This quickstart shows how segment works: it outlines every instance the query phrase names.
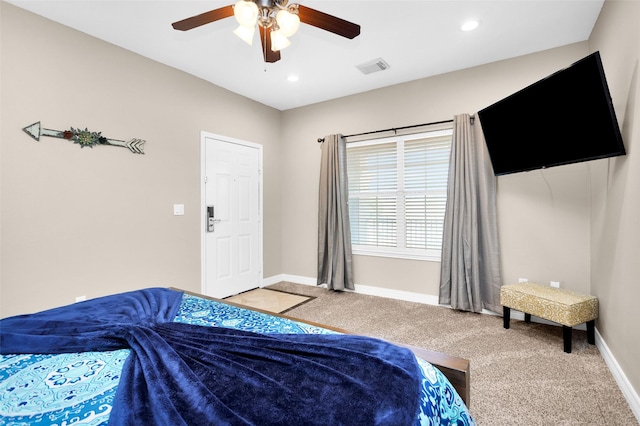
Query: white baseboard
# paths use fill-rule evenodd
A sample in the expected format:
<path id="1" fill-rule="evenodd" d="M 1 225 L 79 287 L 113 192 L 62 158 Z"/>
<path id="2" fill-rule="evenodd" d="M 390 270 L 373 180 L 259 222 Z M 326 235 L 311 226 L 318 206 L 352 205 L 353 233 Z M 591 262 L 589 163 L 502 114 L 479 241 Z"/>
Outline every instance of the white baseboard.
<path id="1" fill-rule="evenodd" d="M 355 293 L 377 296 L 432 305 L 438 305 L 438 297 L 424 294 L 409 292 L 378 287 L 355 284 Z M 284 281 L 293 283 L 313 286 L 317 286 L 317 279 L 315 278 L 283 274 L 279 275 L 263 279 L 262 287 Z"/>
<path id="2" fill-rule="evenodd" d="M 640 397 L 627 378 L 623 371 L 596 328 L 595 331 L 595 338 L 596 344 L 603 358 L 629 405 L 638 422 L 640 423 Z"/>
<path id="3" fill-rule="evenodd" d="M 389 289 L 378 287 L 355 284 L 355 293 L 370 295 L 400 300 L 433 305 L 439 305 L 437 296 Z"/>
<path id="4" fill-rule="evenodd" d="M 281 282 L 292 282 L 292 283 L 316 286 L 317 282 L 316 278 L 307 277 L 285 274 L 278 275 L 263 279 L 262 283 L 262 287 L 274 284 Z"/>
<path id="5" fill-rule="evenodd" d="M 278 275 L 270 277 L 266 278 L 263 278 L 262 282 L 260 286 L 261 288 L 264 287 L 278 283 L 284 281 L 283 276 L 281 275 Z"/>

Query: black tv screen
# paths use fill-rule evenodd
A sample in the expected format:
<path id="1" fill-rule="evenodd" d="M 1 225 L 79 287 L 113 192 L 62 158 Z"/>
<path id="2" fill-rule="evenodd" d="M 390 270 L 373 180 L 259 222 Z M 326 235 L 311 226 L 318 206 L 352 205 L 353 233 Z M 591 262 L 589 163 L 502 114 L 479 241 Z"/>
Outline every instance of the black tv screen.
<path id="1" fill-rule="evenodd" d="M 625 155 L 625 150 L 612 102 L 599 52 L 595 52 L 575 63 L 481 110 L 478 114 L 495 175 L 501 175 L 621 155 Z"/>

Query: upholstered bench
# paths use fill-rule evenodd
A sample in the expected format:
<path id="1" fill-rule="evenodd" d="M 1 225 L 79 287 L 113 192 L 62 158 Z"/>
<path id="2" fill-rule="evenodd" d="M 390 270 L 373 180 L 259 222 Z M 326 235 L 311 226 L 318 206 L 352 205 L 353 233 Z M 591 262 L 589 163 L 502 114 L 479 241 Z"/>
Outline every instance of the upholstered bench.
<path id="1" fill-rule="evenodd" d="M 514 309 L 525 314 L 525 322 L 530 322 L 531 315 L 561 324 L 563 329 L 564 352 L 571 353 L 571 341 L 572 327 L 586 322 L 587 330 L 587 339 L 589 344 L 595 344 L 595 320 L 598 316 L 598 299 L 593 296 L 581 294 L 563 289 L 531 283 L 519 283 L 501 286 L 500 300 L 503 307 L 503 325 L 505 329 L 509 329 L 510 315 L 510 310 Z"/>

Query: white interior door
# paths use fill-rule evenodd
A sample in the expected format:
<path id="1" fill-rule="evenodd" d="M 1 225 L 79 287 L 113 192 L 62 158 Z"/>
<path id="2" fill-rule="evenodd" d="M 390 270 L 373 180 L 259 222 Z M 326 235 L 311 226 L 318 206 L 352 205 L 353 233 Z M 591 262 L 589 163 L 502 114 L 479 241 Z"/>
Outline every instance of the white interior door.
<path id="1" fill-rule="evenodd" d="M 262 151 L 261 146 L 240 141 L 231 140 L 213 135 L 203 134 L 203 145 L 205 161 L 204 196 L 204 225 L 203 264 L 204 293 L 212 297 L 223 298 L 259 287 L 262 280 L 262 266 L 261 167 Z M 209 219 L 212 206 L 212 220 Z"/>

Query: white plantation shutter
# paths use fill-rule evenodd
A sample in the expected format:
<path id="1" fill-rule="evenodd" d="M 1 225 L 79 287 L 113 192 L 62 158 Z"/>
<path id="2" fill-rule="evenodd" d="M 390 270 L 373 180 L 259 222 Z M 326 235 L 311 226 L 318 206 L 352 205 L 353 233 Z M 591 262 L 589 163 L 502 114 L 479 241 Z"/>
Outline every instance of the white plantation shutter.
<path id="1" fill-rule="evenodd" d="M 398 183 L 397 178 L 397 153 L 396 142 L 390 143 L 348 147 L 347 152 L 347 164 L 349 188 L 349 205 L 352 239 L 352 245 L 358 245 L 396 247 L 396 212 Z"/>
<path id="2" fill-rule="evenodd" d="M 447 183 L 451 135 L 444 135 L 439 137 L 427 138 L 422 138 L 405 142 L 404 169 L 405 211 L 406 233 L 406 247 L 418 249 L 439 251 L 441 248 L 444 217 L 446 202 Z"/>
<path id="3" fill-rule="evenodd" d="M 439 258 L 441 249 L 451 135 L 451 130 L 446 130 L 354 143 L 347 145 L 347 159 L 349 190 L 349 210 L 354 253 L 417 258 Z"/>

